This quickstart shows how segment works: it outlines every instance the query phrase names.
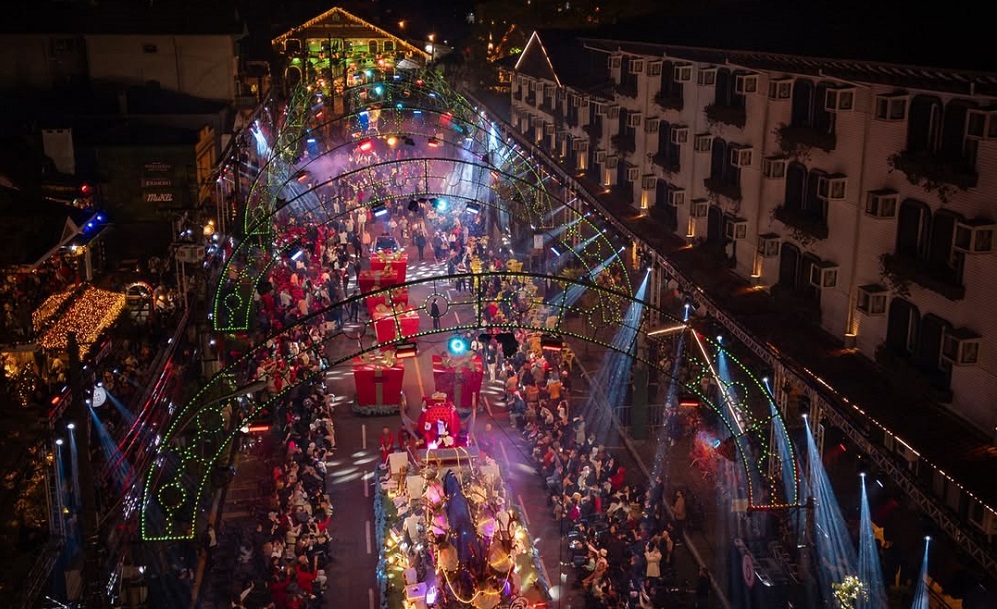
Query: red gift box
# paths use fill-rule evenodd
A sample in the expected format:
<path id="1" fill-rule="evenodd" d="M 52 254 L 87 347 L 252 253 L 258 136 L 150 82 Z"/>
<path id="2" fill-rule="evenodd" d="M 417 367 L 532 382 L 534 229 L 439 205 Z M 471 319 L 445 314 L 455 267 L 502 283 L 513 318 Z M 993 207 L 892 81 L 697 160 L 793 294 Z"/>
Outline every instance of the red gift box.
<path id="1" fill-rule="evenodd" d="M 379 271 L 371 270 L 362 270 L 359 275 L 358 279 L 361 292 L 365 293 L 399 284 L 398 274 L 394 272 L 388 272 L 384 270 Z"/>
<path id="2" fill-rule="evenodd" d="M 376 337 L 379 344 L 395 340 L 400 326 L 401 337 L 404 338 L 413 336 L 419 333 L 420 320 L 417 312 L 412 310 L 394 313 L 383 305 L 380 305 L 373 314 Z"/>
<path id="3" fill-rule="evenodd" d="M 483 368 L 481 359 L 479 355 L 456 357 L 433 355 L 433 373 L 436 390 L 447 394 L 453 401 L 458 408 L 471 408 L 479 398 L 483 377 Z"/>
<path id="4" fill-rule="evenodd" d="M 353 371 L 357 393 L 357 403 L 361 406 L 378 406 L 399 404 L 404 373 L 404 367 L 402 363 L 392 357 L 377 355 L 367 355 L 353 358 Z"/>
<path id="5" fill-rule="evenodd" d="M 380 293 L 366 298 L 366 304 L 370 317 L 374 317 L 375 312 L 380 304 L 389 308 L 393 305 L 396 310 L 404 310 L 408 308 L 408 292 L 407 288 L 398 288 L 389 292 Z"/>
<path id="6" fill-rule="evenodd" d="M 371 271 L 380 271 L 393 272 L 399 277 L 398 282 L 401 283 L 405 281 L 407 266 L 407 254 L 398 252 L 392 253 L 380 252 L 370 259 Z"/>

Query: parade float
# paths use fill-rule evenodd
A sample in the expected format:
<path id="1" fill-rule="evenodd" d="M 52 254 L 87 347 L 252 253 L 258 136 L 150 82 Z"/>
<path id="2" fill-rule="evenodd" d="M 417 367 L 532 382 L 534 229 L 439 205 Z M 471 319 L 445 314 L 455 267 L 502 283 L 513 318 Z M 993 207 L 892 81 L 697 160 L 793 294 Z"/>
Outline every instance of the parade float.
<path id="1" fill-rule="evenodd" d="M 383 350 L 366 353 L 354 358 L 352 362 L 353 373 L 356 389 L 356 398 L 352 409 L 356 414 L 372 416 L 397 413 L 404 402 L 402 387 L 404 375 L 404 365 L 397 359 L 393 350 Z"/>
<path id="2" fill-rule="evenodd" d="M 415 466 L 404 452 L 391 459 L 376 492 L 374 506 L 379 553 L 378 576 L 382 609 L 522 609 L 547 607 L 549 588 L 519 507 L 514 506 L 497 464 L 473 448 L 457 446 L 420 450 L 420 462 Z"/>

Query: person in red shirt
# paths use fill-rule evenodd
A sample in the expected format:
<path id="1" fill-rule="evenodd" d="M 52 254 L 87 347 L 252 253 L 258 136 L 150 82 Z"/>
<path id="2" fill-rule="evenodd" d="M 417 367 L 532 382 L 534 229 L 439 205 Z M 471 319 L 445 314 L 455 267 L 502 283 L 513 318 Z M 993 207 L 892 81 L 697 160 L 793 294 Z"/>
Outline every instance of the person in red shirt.
<path id="1" fill-rule="evenodd" d="M 379 442 L 382 464 L 386 465 L 388 461 L 388 457 L 394 449 L 394 437 L 388 426 L 383 427 Z"/>
<path id="2" fill-rule="evenodd" d="M 296 581 L 303 594 L 310 596 L 313 594 L 314 582 L 317 576 L 314 572 L 300 566 L 299 566 L 296 572 Z"/>

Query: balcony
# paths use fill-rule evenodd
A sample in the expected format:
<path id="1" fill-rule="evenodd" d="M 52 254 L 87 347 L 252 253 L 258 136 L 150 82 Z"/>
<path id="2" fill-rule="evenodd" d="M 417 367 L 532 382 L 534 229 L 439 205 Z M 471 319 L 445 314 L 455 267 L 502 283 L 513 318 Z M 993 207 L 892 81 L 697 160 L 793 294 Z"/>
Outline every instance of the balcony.
<path id="1" fill-rule="evenodd" d="M 715 103 L 709 105 L 704 109 L 708 122 L 713 123 L 721 123 L 739 128 L 743 128 L 746 122 L 746 109 L 742 106 L 733 106 Z"/>
<path id="2" fill-rule="evenodd" d="M 513 91 L 513 99 L 516 101 L 522 101 L 523 99 L 523 95 L 522 90 L 518 89 Z"/>
<path id="3" fill-rule="evenodd" d="M 704 180 L 704 184 L 707 190 L 711 193 L 718 196 L 722 196 L 732 200 L 739 201 L 742 199 L 741 187 L 737 184 L 730 184 L 722 182 L 720 179 L 711 177 Z"/>
<path id="4" fill-rule="evenodd" d="M 909 293 L 909 284 L 913 283 L 923 288 L 934 292 L 952 301 L 957 301 L 965 298 L 965 288 L 958 280 L 953 270 L 948 267 L 938 267 L 916 257 L 898 254 L 883 254 L 880 258 L 881 271 L 885 280 L 901 295 Z"/>
<path id="5" fill-rule="evenodd" d="M 593 124 L 584 125 L 583 130 L 588 136 L 591 141 L 597 141 L 601 139 L 602 133 L 602 125 L 597 123 Z"/>
<path id="6" fill-rule="evenodd" d="M 546 100 L 538 106 L 538 110 L 553 115 L 559 112 L 558 108 L 550 100 Z"/>
<path id="7" fill-rule="evenodd" d="M 535 106 L 536 104 L 536 94 L 534 93 L 529 93 L 531 94 L 527 94 L 525 101 L 528 105 Z"/>
<path id="8" fill-rule="evenodd" d="M 794 231 L 799 231 L 802 235 L 812 239 L 821 240 L 827 239 L 829 232 L 828 227 L 825 220 L 815 216 L 805 211 L 797 209 L 788 208 L 784 205 L 776 208 L 775 213 L 775 218 Z"/>
<path id="9" fill-rule="evenodd" d="M 662 168 L 667 173 L 678 173 L 680 170 L 680 164 L 678 160 L 670 157 L 660 152 L 658 152 L 651 157 L 652 163 Z"/>
<path id="10" fill-rule="evenodd" d="M 935 152 L 914 152 L 905 150 L 890 156 L 888 160 L 890 167 L 904 173 L 910 183 L 921 187 L 928 192 L 936 192 L 944 204 L 955 188 L 962 191 L 978 186 L 978 173 L 964 159 L 952 159 Z"/>
<path id="11" fill-rule="evenodd" d="M 776 130 L 777 142 L 784 154 L 795 156 L 804 156 L 809 149 L 818 148 L 826 152 L 832 152 L 836 146 L 836 134 L 823 132 L 811 127 L 801 127 L 783 124 Z"/>
<path id="12" fill-rule="evenodd" d="M 616 151 L 622 154 L 630 154 L 635 152 L 636 148 L 635 136 L 631 134 L 622 133 L 624 134 L 618 134 L 611 137 L 611 144 Z"/>
<path id="13" fill-rule="evenodd" d="M 638 94 L 638 87 L 636 82 L 625 82 L 614 85 L 614 92 L 620 96 L 630 98 L 637 98 Z"/>
<path id="14" fill-rule="evenodd" d="M 569 128 L 573 128 L 577 127 L 579 123 L 579 118 L 577 114 L 573 114 L 569 113 L 565 118 L 565 122 Z"/>
<path id="15" fill-rule="evenodd" d="M 681 95 L 673 96 L 668 95 L 663 92 L 659 92 L 654 99 L 655 103 L 664 110 L 672 110 L 681 111 L 684 106 L 684 100 Z"/>
<path id="16" fill-rule="evenodd" d="M 875 352 L 875 361 L 884 370 L 894 386 L 910 389 L 916 394 L 922 395 L 935 402 L 942 403 L 951 403 L 953 396 L 951 389 L 947 386 L 945 375 L 939 371 L 926 371 L 916 365 L 907 354 L 899 353 L 884 343 L 878 346 Z"/>

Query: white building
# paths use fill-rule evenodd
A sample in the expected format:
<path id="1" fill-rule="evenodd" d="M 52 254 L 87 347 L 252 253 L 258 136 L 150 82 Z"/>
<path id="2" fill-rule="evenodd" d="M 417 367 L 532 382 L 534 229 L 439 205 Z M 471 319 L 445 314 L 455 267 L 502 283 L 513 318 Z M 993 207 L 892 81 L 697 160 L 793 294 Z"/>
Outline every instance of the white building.
<path id="1" fill-rule="evenodd" d="M 993 252 L 997 204 L 991 194 L 997 182 L 997 109 L 990 109 L 997 92 L 997 75 L 782 55 L 585 39 L 585 50 L 598 55 L 613 88 L 600 94 L 562 84 L 549 58 L 559 52 L 533 36 L 523 53 L 512 81 L 512 123 L 575 170 L 612 189 L 692 243 L 715 244 L 740 275 L 780 296 L 808 303 L 824 329 L 885 366 L 904 369 L 928 393 L 987 434 L 997 429 L 997 356 L 987 346 L 997 335 L 997 316 L 990 306 L 997 294 L 987 279 L 997 276 L 997 260 Z"/>

